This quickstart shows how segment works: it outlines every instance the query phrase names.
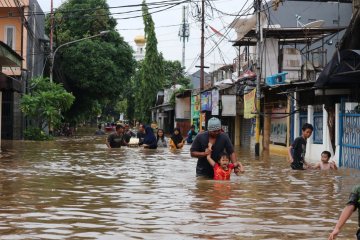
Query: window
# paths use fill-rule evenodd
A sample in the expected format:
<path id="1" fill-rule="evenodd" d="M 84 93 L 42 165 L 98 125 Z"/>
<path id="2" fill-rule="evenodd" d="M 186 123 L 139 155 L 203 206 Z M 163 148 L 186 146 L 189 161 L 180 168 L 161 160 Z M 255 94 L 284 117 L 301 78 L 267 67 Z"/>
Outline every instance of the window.
<path id="1" fill-rule="evenodd" d="M 319 113 L 314 113 L 313 119 L 314 125 L 313 138 L 313 142 L 316 144 L 322 144 L 323 142 L 323 116 L 322 112 L 317 112 Z"/>
<path id="2" fill-rule="evenodd" d="M 299 124 L 300 124 L 299 131 L 299 136 L 303 135 L 302 134 L 302 128 L 305 123 L 307 123 L 307 114 L 306 112 L 304 113 L 300 113 L 300 117 L 299 121 L 300 119 Z"/>
<path id="3" fill-rule="evenodd" d="M 13 26 L 5 26 L 5 43 L 9 46 L 14 50 L 15 50 L 15 27 Z"/>

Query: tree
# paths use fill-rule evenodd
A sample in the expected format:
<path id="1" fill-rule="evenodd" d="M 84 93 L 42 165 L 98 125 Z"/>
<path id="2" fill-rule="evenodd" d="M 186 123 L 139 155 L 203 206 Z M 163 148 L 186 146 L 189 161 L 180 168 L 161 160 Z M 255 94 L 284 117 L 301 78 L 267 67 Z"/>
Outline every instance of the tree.
<path id="1" fill-rule="evenodd" d="M 30 81 L 30 88 L 32 89 L 31 93 L 23 95 L 20 104 L 20 109 L 25 115 L 30 117 L 34 119 L 39 129 L 43 129 L 47 127 L 50 129 L 57 126 L 61 121 L 63 117 L 63 112 L 69 109 L 73 103 L 75 98 L 72 94 L 67 92 L 63 87 L 62 84 L 59 84 L 50 82 L 48 78 L 38 77 L 40 78 L 35 78 Z"/>
<path id="2" fill-rule="evenodd" d="M 141 64 L 140 73 L 140 82 L 139 91 L 136 97 L 137 109 L 139 116 L 139 120 L 146 122 L 149 122 L 150 116 L 150 108 L 154 106 L 156 100 L 157 92 L 162 88 L 164 81 L 164 71 L 162 58 L 157 49 L 157 40 L 155 30 L 155 26 L 151 16 L 148 10 L 145 0 L 143 0 L 142 11 L 144 26 L 146 41 L 146 49 L 145 58 Z"/>
<path id="3" fill-rule="evenodd" d="M 106 36 L 94 38 L 75 43 L 60 49 L 57 53 L 54 68 L 55 73 L 54 77 L 57 82 L 62 82 L 66 88 L 76 96 L 75 102 L 66 115 L 69 119 L 85 119 L 96 116 L 99 111 L 99 106 L 102 108 L 106 102 L 112 102 L 114 105 L 123 98 L 125 85 L 127 85 L 133 73 L 135 61 L 133 57 L 133 50 L 115 30 L 116 20 L 110 14 L 109 8 L 105 0 L 68 0 L 59 7 L 55 12 L 55 39 L 58 46 L 67 42 L 98 34 L 100 31 L 109 30 L 110 32 Z"/>
<path id="4" fill-rule="evenodd" d="M 165 82 L 163 86 L 165 88 L 169 88 L 173 85 L 177 84 L 181 85 L 186 88 L 189 88 L 190 83 L 190 79 L 186 77 L 184 73 L 184 69 L 179 61 L 171 61 L 163 60 L 163 63 L 165 75 Z"/>

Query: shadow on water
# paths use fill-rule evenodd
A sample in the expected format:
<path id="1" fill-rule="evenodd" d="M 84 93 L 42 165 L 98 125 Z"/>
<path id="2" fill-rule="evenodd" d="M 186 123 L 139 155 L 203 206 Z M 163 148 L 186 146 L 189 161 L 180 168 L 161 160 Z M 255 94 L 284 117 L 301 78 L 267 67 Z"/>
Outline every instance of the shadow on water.
<path id="1" fill-rule="evenodd" d="M 195 178 L 196 159 L 190 158 L 188 145 L 181 151 L 170 151 L 166 149 L 149 150 L 137 148 L 107 149 L 104 143 L 104 137 L 80 136 L 69 139 L 62 138 L 51 142 L 3 141 L 5 150 L 0 161 L 0 239 L 326 239 L 334 225 L 345 203 L 352 186 L 359 182 L 359 171 L 342 169 L 337 172 L 303 171 L 290 171 L 285 157 L 265 154 L 259 158 L 255 158 L 253 152 L 243 149 L 237 149 L 237 155 L 246 168 L 246 173 L 240 176 L 232 175 L 231 181 L 223 182 Z M 344 228 L 338 239 L 352 239 L 357 226 L 355 213 Z"/>

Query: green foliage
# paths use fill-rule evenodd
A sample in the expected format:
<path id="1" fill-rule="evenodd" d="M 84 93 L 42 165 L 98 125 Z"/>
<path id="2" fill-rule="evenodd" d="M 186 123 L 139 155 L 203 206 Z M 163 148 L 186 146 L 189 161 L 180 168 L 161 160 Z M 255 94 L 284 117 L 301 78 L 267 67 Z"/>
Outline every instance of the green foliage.
<path id="1" fill-rule="evenodd" d="M 175 107 L 176 99 L 176 95 L 180 93 L 184 93 L 186 89 L 187 88 L 183 86 L 180 88 L 175 90 L 172 94 L 170 98 L 170 101 L 169 102 L 171 106 Z"/>
<path id="2" fill-rule="evenodd" d="M 110 101 L 114 105 L 118 101 L 123 99 L 130 81 L 131 76 L 134 70 L 135 61 L 133 57 L 133 50 L 116 31 L 116 20 L 111 16 L 106 0 L 67 0 L 55 12 L 55 37 L 56 46 L 72 41 L 99 34 L 102 31 L 109 30 L 110 32 L 104 36 L 81 41 L 62 48 L 57 52 L 54 68 L 55 72 L 54 78 L 58 82 L 63 82 L 65 87 L 75 95 L 76 99 L 73 105 L 66 115 L 69 121 L 73 119 L 82 120 L 95 116 L 104 110 L 105 103 Z"/>
<path id="3" fill-rule="evenodd" d="M 147 40 L 145 58 L 141 65 L 138 72 L 135 75 L 135 82 L 139 80 L 140 85 L 135 87 L 138 91 L 135 97 L 137 115 L 139 120 L 146 122 L 150 122 L 149 121 L 151 115 L 150 108 L 154 106 L 156 99 L 157 93 L 162 87 L 165 81 L 164 71 L 162 58 L 157 49 L 157 40 L 155 30 L 155 26 L 151 16 L 149 13 L 145 0 L 144 0 L 142 7 L 143 20 L 145 28 L 145 36 Z"/>
<path id="4" fill-rule="evenodd" d="M 190 86 L 190 79 L 185 76 L 184 69 L 179 61 L 171 61 L 163 60 L 163 63 L 165 75 L 165 82 L 163 86 L 165 88 L 170 88 L 172 85 L 179 84 L 185 87 L 185 88 L 189 88 Z"/>
<path id="5" fill-rule="evenodd" d="M 46 134 L 41 128 L 31 127 L 29 128 L 27 128 L 24 132 L 24 136 L 25 140 L 43 141 L 52 140 L 53 138 L 53 137 Z"/>
<path id="6" fill-rule="evenodd" d="M 39 77 L 31 80 L 30 84 L 31 92 L 28 94 L 23 95 L 20 104 L 20 108 L 23 113 L 27 116 L 31 117 L 38 123 L 38 127 L 41 129 L 47 125 L 49 128 L 58 125 L 61 121 L 63 117 L 62 113 L 70 108 L 73 103 L 75 98 L 72 94 L 67 92 L 62 85 L 63 84 L 51 83 L 48 78 L 43 78 Z"/>

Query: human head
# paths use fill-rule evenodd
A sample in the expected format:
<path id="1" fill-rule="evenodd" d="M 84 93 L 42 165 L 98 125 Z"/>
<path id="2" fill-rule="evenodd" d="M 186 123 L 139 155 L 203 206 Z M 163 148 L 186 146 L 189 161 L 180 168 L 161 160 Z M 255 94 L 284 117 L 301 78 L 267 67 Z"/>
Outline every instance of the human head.
<path id="1" fill-rule="evenodd" d="M 116 127 L 116 132 L 119 133 L 123 133 L 124 129 L 124 126 L 120 124 L 117 124 Z"/>
<path id="2" fill-rule="evenodd" d="M 208 130 L 209 134 L 211 137 L 215 137 L 219 135 L 221 132 L 221 121 L 217 118 L 213 117 L 209 119 L 208 124 Z"/>
<path id="3" fill-rule="evenodd" d="M 174 128 L 174 133 L 173 131 L 174 135 L 176 135 L 180 134 L 180 129 L 178 128 Z"/>
<path id="4" fill-rule="evenodd" d="M 144 133 L 145 132 L 145 128 L 144 124 L 139 124 L 138 132 L 139 130 L 139 132 L 143 132 Z"/>
<path id="5" fill-rule="evenodd" d="M 99 131 L 100 129 L 101 131 L 102 126 L 100 123 L 98 126 Z"/>
<path id="6" fill-rule="evenodd" d="M 219 158 L 218 164 L 219 164 L 221 168 L 227 168 L 227 165 L 228 167 L 230 157 L 229 156 L 226 152 L 222 152 L 220 155 L 220 160 Z"/>
<path id="7" fill-rule="evenodd" d="M 163 129 L 158 129 L 157 132 L 157 137 L 159 138 L 163 138 L 164 137 L 164 133 Z"/>
<path id="8" fill-rule="evenodd" d="M 129 129 L 129 124 L 125 124 L 125 131 L 128 131 Z"/>
<path id="9" fill-rule="evenodd" d="M 195 125 L 191 125 L 191 130 L 195 130 Z"/>
<path id="10" fill-rule="evenodd" d="M 302 127 L 302 136 L 306 139 L 310 137 L 313 131 L 313 126 L 311 124 L 307 123 L 305 123 Z"/>
<path id="11" fill-rule="evenodd" d="M 329 162 L 331 155 L 332 154 L 328 151 L 323 151 L 321 154 L 321 161 L 325 163 Z"/>

